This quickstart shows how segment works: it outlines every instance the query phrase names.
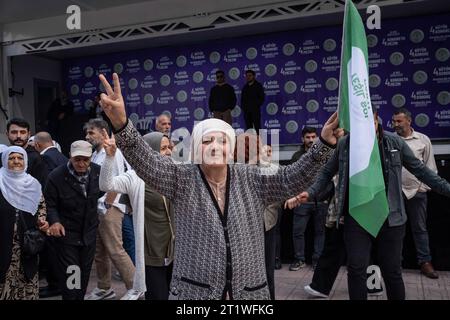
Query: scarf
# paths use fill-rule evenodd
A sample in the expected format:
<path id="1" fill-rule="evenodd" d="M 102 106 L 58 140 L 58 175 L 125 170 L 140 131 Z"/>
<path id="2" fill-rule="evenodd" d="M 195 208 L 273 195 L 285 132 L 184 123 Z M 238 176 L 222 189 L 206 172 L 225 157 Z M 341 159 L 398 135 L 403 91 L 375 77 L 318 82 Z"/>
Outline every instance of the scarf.
<path id="1" fill-rule="evenodd" d="M 42 188 L 40 183 L 33 177 L 26 172 L 28 164 L 28 158 L 27 153 L 23 148 L 16 146 L 12 146 L 5 149 L 2 154 L 2 168 L 0 168 L 0 189 L 4 197 L 9 204 L 15 208 L 28 213 L 35 215 L 38 209 L 42 194 Z M 22 154 L 24 163 L 24 169 L 20 171 L 13 171 L 8 168 L 8 159 L 11 153 L 18 153 Z"/>

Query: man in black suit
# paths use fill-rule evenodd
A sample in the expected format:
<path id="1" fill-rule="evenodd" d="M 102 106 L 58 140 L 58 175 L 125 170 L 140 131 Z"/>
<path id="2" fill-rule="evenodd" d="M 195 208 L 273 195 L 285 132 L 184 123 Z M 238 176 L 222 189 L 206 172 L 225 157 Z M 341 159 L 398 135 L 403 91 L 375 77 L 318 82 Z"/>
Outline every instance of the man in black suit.
<path id="1" fill-rule="evenodd" d="M 57 167 L 64 164 L 67 164 L 68 158 L 58 151 L 53 142 L 51 135 L 47 132 L 42 131 L 36 134 L 34 138 L 35 148 L 40 154 L 44 162 L 47 164 L 48 174 L 54 170 Z"/>
<path id="2" fill-rule="evenodd" d="M 56 256 L 52 241 L 47 241 L 44 249 L 40 254 L 40 273 L 47 281 L 47 286 L 41 287 L 39 294 L 41 298 L 45 298 L 60 295 L 57 274 L 58 271 L 56 267 L 57 262 L 55 258 Z M 69 159 L 63 155 L 54 145 L 51 135 L 47 132 L 39 132 L 34 137 L 34 147 L 46 164 L 48 170 L 47 172 L 47 176 L 56 168 L 61 165 L 66 165 Z"/>
<path id="3" fill-rule="evenodd" d="M 79 140 L 72 143 L 70 151 L 70 159 L 65 166 L 60 166 L 51 172 L 48 178 L 44 193 L 47 205 L 47 219 L 51 225 L 46 234 L 52 237 L 58 263 L 60 279 L 60 288 L 63 300 L 83 300 L 85 295 L 95 254 L 97 229 L 99 224 L 97 208 L 97 201 L 103 194 L 99 188 L 100 166 L 91 162 L 92 145 L 86 141 Z"/>

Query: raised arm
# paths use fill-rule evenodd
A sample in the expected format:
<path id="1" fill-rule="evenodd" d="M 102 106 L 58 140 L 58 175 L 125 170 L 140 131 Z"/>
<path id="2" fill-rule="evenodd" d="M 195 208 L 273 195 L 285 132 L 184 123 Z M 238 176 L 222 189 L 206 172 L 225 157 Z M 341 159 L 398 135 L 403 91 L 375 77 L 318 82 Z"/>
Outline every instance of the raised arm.
<path id="1" fill-rule="evenodd" d="M 114 91 L 103 75 L 99 76 L 104 86 L 107 94 L 101 94 L 101 106 L 110 120 L 114 129 L 116 143 L 128 162 L 140 178 L 153 189 L 170 199 L 174 198 L 177 189 L 178 181 L 178 168 L 171 158 L 161 156 L 158 152 L 153 151 L 137 131 L 131 122 L 127 119 L 124 102 L 121 92 L 119 79 L 116 73 L 113 73 Z"/>
<path id="2" fill-rule="evenodd" d="M 99 182 L 99 186 L 101 191 L 108 192 L 114 192 L 118 193 L 129 194 L 133 183 L 131 176 L 127 173 L 123 173 L 117 176 L 114 176 L 114 165 L 115 161 L 113 156 L 107 155 L 102 165 L 100 173 Z"/>
<path id="3" fill-rule="evenodd" d="M 330 118 L 324 126 L 320 137 L 313 145 L 307 153 L 302 156 L 299 160 L 290 165 L 280 167 L 276 173 L 272 174 L 263 168 L 260 169 L 259 188 L 263 200 L 267 203 L 279 201 L 283 201 L 307 189 L 314 181 L 319 171 L 327 162 L 332 155 L 337 141 L 336 137 L 339 133 L 337 129 L 338 121 L 336 112 Z"/>

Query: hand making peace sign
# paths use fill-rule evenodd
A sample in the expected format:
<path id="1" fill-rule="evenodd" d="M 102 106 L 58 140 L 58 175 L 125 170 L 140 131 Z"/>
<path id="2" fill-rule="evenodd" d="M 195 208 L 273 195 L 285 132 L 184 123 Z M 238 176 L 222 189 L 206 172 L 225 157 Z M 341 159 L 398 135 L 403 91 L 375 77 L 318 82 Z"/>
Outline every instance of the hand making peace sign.
<path id="1" fill-rule="evenodd" d="M 119 77 L 115 72 L 113 75 L 114 91 L 108 82 L 103 74 L 99 74 L 99 78 L 103 85 L 107 93 L 102 93 L 100 97 L 101 99 L 100 105 L 110 120 L 112 125 L 116 130 L 122 128 L 127 123 L 127 118 L 124 101 L 121 92 Z"/>

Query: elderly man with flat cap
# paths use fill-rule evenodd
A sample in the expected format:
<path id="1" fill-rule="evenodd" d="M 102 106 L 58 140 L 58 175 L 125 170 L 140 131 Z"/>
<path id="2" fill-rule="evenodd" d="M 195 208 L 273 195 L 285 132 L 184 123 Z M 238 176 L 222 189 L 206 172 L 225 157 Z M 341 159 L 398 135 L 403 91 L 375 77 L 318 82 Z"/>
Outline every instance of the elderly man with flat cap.
<path id="1" fill-rule="evenodd" d="M 88 284 L 91 269 L 95 254 L 97 229 L 98 225 L 97 201 L 102 194 L 99 188 L 99 182 L 100 166 L 91 162 L 92 150 L 92 145 L 86 141 L 79 140 L 72 143 L 70 151 L 70 158 L 67 163 L 58 167 L 49 175 L 44 194 L 47 203 L 48 217 L 50 227 L 47 233 L 52 239 L 57 255 L 60 278 L 60 284 L 63 300 L 83 300 Z"/>

